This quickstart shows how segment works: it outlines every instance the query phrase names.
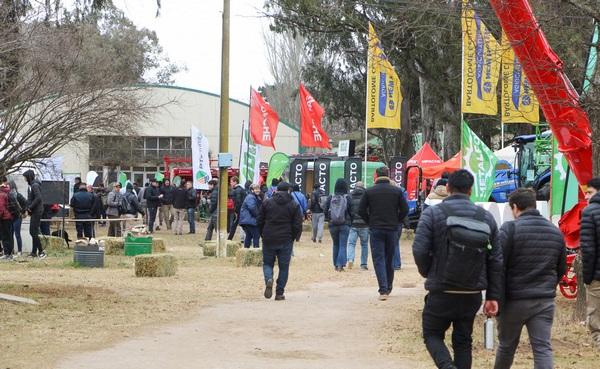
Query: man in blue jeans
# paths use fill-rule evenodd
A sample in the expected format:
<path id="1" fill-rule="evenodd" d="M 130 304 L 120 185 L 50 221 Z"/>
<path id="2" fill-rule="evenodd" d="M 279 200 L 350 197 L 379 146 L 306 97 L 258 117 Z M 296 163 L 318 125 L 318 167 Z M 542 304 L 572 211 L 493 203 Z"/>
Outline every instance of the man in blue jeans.
<path id="1" fill-rule="evenodd" d="M 276 292 L 275 301 L 285 300 L 284 292 L 287 283 L 294 240 L 299 240 L 302 232 L 302 226 L 303 216 L 298 204 L 293 199 L 289 192 L 290 184 L 282 182 L 277 185 L 277 190 L 270 199 L 265 200 L 259 212 L 257 223 L 263 242 L 263 271 L 265 282 L 264 298 L 271 299 L 273 292 L 274 265 L 277 258 L 279 273 L 276 283 Z"/>
<path id="2" fill-rule="evenodd" d="M 351 194 L 351 199 L 352 205 L 351 209 L 352 213 L 352 222 L 348 240 L 347 250 L 348 268 L 352 269 L 355 257 L 355 247 L 358 239 L 360 239 L 361 249 L 361 258 L 360 267 L 364 270 L 368 270 L 367 261 L 368 263 L 368 247 L 369 229 L 367 224 L 358 213 L 359 205 L 365 190 L 363 183 L 359 181 L 355 185 L 355 187 Z"/>
<path id="3" fill-rule="evenodd" d="M 372 256 L 379 287 L 380 300 L 386 300 L 393 288 L 394 271 L 393 264 L 394 249 L 397 245 L 399 237 L 398 228 L 408 213 L 408 205 L 401 188 L 391 184 L 389 176 L 389 168 L 384 166 L 376 169 L 376 178 L 374 186 L 366 190 L 360 202 L 359 209 L 359 214 L 369 226 L 371 249 Z"/>
<path id="4" fill-rule="evenodd" d="M 196 197 L 196 190 L 197 189 L 193 188 L 193 183 L 190 181 L 186 181 L 186 194 L 187 206 L 186 204 L 188 222 L 189 226 L 189 234 L 195 234 L 195 219 Z"/>

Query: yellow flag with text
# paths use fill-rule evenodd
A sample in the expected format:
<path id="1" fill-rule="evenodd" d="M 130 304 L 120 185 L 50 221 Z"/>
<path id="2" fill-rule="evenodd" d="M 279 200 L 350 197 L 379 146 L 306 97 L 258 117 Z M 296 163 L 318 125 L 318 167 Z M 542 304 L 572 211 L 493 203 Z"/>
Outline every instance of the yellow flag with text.
<path id="1" fill-rule="evenodd" d="M 516 57 L 512 48 L 504 32 L 502 38 L 502 46 L 503 50 L 502 57 L 502 74 L 501 72 L 502 94 L 501 102 L 502 110 L 502 123 L 522 123 L 539 124 L 540 119 L 539 108 L 539 104 L 534 92 L 531 87 L 520 62 Z"/>
<path id="2" fill-rule="evenodd" d="M 367 74 L 366 115 L 367 128 L 375 128 L 400 129 L 401 123 L 401 108 L 402 100 L 400 79 L 385 54 L 378 38 L 372 25 L 369 22 L 369 40 Z"/>
<path id="3" fill-rule="evenodd" d="M 474 10 L 467 0 L 463 0 L 462 15 L 463 52 L 462 89 L 462 112 L 489 115 L 494 115 L 498 114 L 497 101 L 497 87 L 499 78 L 501 55 L 501 48 L 497 41 Z"/>

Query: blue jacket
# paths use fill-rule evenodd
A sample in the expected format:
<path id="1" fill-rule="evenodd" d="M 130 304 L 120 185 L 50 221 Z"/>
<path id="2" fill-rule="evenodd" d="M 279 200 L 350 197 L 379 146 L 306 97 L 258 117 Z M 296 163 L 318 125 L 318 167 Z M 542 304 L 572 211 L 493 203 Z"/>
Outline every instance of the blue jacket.
<path id="1" fill-rule="evenodd" d="M 300 192 L 296 191 L 291 193 L 292 197 L 297 204 L 299 205 L 303 215 L 305 215 L 308 209 L 308 205 L 306 197 Z"/>
<path id="2" fill-rule="evenodd" d="M 250 225 L 257 226 L 257 219 L 262 202 L 254 193 L 249 193 L 246 197 L 241 207 L 239 225 Z"/>

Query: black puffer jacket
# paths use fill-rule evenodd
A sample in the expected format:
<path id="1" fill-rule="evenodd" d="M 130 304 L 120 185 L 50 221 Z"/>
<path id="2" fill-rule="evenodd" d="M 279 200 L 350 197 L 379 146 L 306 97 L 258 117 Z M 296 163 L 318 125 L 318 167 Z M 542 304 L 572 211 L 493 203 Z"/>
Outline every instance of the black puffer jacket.
<path id="1" fill-rule="evenodd" d="M 596 280 L 600 280 L 600 192 L 590 199 L 590 204 L 584 210 L 582 214 L 580 236 L 580 242 L 583 264 L 583 271 L 584 283 L 589 284 Z"/>
<path id="2" fill-rule="evenodd" d="M 146 202 L 148 208 L 156 208 L 160 207 L 160 200 L 159 196 L 160 194 L 160 190 L 158 187 L 150 186 L 145 189 L 144 195 Z"/>
<path id="3" fill-rule="evenodd" d="M 434 292 L 469 290 L 486 290 L 486 299 L 491 300 L 499 300 L 502 293 L 501 285 L 502 279 L 502 252 L 498 239 L 498 228 L 492 215 L 486 211 L 486 223 L 490 226 L 491 234 L 491 249 L 487 255 L 487 262 L 482 271 L 478 282 L 473 289 L 459 288 L 445 284 L 439 275 L 440 269 L 443 265 L 441 261 L 445 260 L 447 251 L 446 242 L 446 216 L 441 208 L 437 205 L 426 208 L 422 214 L 418 224 L 412 248 L 414 258 L 420 274 L 427 279 L 425 283 L 425 289 Z M 446 198 L 443 202 L 448 205 L 454 215 L 462 217 L 474 217 L 479 208 L 470 201 L 467 195 L 455 194 Z"/>
<path id="4" fill-rule="evenodd" d="M 233 198 L 234 202 L 234 210 L 236 214 L 239 214 L 246 195 L 246 191 L 242 186 L 238 184 L 233 188 L 232 193 Z"/>
<path id="5" fill-rule="evenodd" d="M 504 269 L 503 278 L 505 300 L 511 300 L 545 298 L 554 298 L 556 294 L 556 287 L 566 268 L 566 250 L 563 236 L 559 229 L 537 212 L 537 210 L 533 209 L 524 212 L 514 221 L 505 223 L 500 229 L 499 240 L 503 251 Z"/>
<path id="6" fill-rule="evenodd" d="M 298 204 L 294 201 L 289 193 L 279 191 L 274 193 L 271 198 L 263 202 L 257 218 L 257 222 L 263 241 L 263 247 L 268 248 L 270 247 L 275 248 L 299 239 L 302 232 L 302 226 L 303 216 Z"/>
<path id="7" fill-rule="evenodd" d="M 185 188 L 179 187 L 174 190 L 173 195 L 173 205 L 175 209 L 186 209 L 187 207 L 187 192 Z"/>
<path id="8" fill-rule="evenodd" d="M 357 187 L 351 192 L 351 196 L 350 194 L 352 205 L 351 209 L 352 215 L 352 227 L 357 228 L 364 228 L 369 227 L 359 214 L 359 208 L 360 202 L 365 192 L 365 187 Z"/>
<path id="9" fill-rule="evenodd" d="M 174 195 L 175 187 L 171 186 L 167 186 L 163 185 L 160 189 L 160 194 L 164 195 L 163 196 L 161 200 L 161 204 L 164 205 L 172 205 L 174 200 Z"/>
<path id="10" fill-rule="evenodd" d="M 402 189 L 390 183 L 389 177 L 379 177 L 374 186 L 366 190 L 360 202 L 359 214 L 371 228 L 391 230 L 397 230 L 400 225 L 408 213 L 408 204 L 404 196 Z"/>
<path id="11" fill-rule="evenodd" d="M 26 179 L 30 187 L 28 191 L 28 195 L 27 204 L 28 210 L 33 214 L 31 215 L 41 216 L 43 209 L 43 203 L 41 189 L 41 184 L 35 177 L 33 170 L 27 170 L 23 175 Z"/>
<path id="12" fill-rule="evenodd" d="M 219 191 L 217 187 L 215 187 L 211 193 L 210 196 L 210 206 L 209 210 L 211 215 L 217 215 L 219 196 Z"/>

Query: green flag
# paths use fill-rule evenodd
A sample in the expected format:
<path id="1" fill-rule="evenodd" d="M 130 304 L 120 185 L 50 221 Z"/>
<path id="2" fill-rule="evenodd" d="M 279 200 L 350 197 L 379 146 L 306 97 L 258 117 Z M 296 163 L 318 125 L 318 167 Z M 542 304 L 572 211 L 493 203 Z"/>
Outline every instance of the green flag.
<path id="1" fill-rule="evenodd" d="M 268 174 L 267 181 L 266 185 L 270 187 L 272 179 L 281 177 L 288 166 L 289 162 L 289 158 L 286 154 L 279 152 L 275 152 L 272 156 L 269 162 Z"/>
<path id="2" fill-rule="evenodd" d="M 164 180 L 164 175 L 161 173 L 157 171 L 154 176 L 156 181 L 161 182 Z"/>
<path id="3" fill-rule="evenodd" d="M 126 187 L 127 177 L 126 173 L 122 172 L 119 172 L 118 177 L 118 181 L 120 184 L 122 189 Z"/>
<path id="4" fill-rule="evenodd" d="M 461 152 L 462 162 L 462 167 L 470 171 L 474 176 L 474 184 L 472 189 L 471 200 L 475 202 L 484 202 L 488 201 L 493 189 L 495 178 L 495 170 L 497 158 L 494 154 L 476 134 L 472 131 L 463 119 L 462 126 Z"/>
<path id="5" fill-rule="evenodd" d="M 553 219 L 556 217 L 560 218 L 564 213 L 572 208 L 578 201 L 578 184 L 577 180 L 573 174 L 569 173 L 569 169 L 567 161 L 563 154 L 559 151 L 557 141 L 553 139 L 552 171 L 551 176 L 551 215 Z"/>

